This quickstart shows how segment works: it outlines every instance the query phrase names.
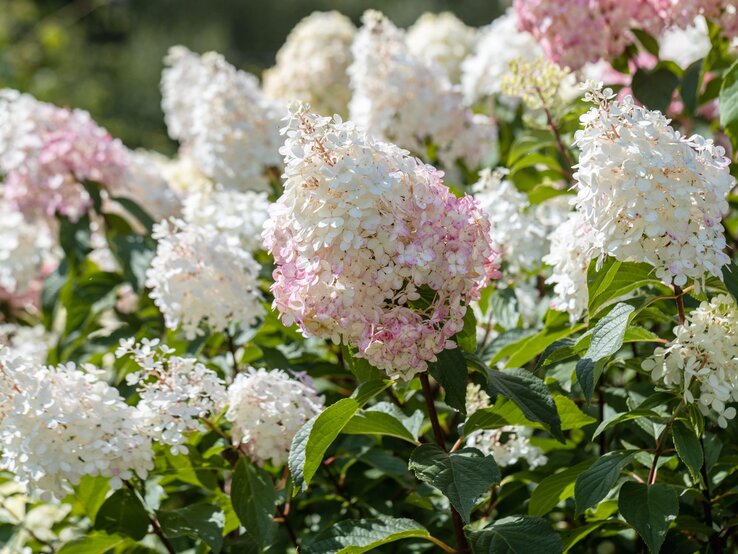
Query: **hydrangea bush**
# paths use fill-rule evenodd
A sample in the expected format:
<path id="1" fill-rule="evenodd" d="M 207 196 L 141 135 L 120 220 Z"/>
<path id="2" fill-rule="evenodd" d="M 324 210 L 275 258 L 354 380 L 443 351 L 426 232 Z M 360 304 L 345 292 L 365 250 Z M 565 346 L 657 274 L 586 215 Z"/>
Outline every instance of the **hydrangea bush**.
<path id="1" fill-rule="evenodd" d="M 515 0 L 507 13 L 477 29 L 449 14 L 426 14 L 405 31 L 375 10 L 354 21 L 337 12 L 314 13 L 294 27 L 272 66 L 259 77 L 230 64 L 222 54 L 172 46 L 162 65 L 161 93 L 165 124 L 180 148 L 174 158 L 126 147 L 81 110 L 55 106 L 14 90 L 0 90 L 0 547 L 1 553 L 316 553 L 409 552 L 485 553 L 738 552 L 735 490 L 738 486 L 738 202 L 735 177 L 738 129 L 738 12 L 731 1 Z"/>

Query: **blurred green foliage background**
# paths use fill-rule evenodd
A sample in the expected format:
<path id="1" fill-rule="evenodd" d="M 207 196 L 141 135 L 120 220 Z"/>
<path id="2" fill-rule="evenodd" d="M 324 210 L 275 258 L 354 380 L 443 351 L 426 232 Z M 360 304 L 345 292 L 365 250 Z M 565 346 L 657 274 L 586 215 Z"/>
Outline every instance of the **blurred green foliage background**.
<path id="1" fill-rule="evenodd" d="M 501 10 L 498 0 L 333 0 L 75 0 L 0 0 L 0 88 L 9 87 L 34 94 L 37 98 L 60 105 L 84 108 L 113 134 L 132 147 L 145 147 L 172 154 L 176 146 L 167 137 L 160 108 L 159 81 L 163 57 L 170 46 L 180 43 L 198 52 L 213 50 L 223 53 L 232 64 L 258 74 L 263 69 L 272 65 L 277 51 L 294 25 L 312 11 L 337 9 L 358 23 L 364 9 L 379 8 L 400 26 L 409 26 L 424 12 L 452 11 L 469 25 L 480 26 L 489 23 Z"/>

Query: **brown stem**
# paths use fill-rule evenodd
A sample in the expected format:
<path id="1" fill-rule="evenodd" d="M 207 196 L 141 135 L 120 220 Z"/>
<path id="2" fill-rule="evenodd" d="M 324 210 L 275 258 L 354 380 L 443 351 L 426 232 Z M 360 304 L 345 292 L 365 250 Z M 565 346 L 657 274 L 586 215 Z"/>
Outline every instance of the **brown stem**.
<path id="1" fill-rule="evenodd" d="M 158 537 L 169 554 L 177 554 L 175 549 L 169 540 L 164 534 L 160 525 L 155 515 L 153 514 L 147 514 L 154 534 Z M 127 488 L 136 496 L 137 492 L 134 486 L 128 481 L 124 481 Z"/>
<path id="2" fill-rule="evenodd" d="M 285 529 L 294 547 L 299 551 L 299 546 L 298 542 L 297 537 L 292 527 L 287 518 L 287 510 L 281 507 L 282 506 L 277 506 L 277 511 L 282 522 L 284 523 Z"/>
<path id="3" fill-rule="evenodd" d="M 568 150 L 564 144 L 558 129 L 555 123 L 552 115 L 549 109 L 545 104 L 544 96 L 537 86 L 535 89 L 541 101 L 543 110 L 547 119 L 547 123 L 553 134 L 559 151 L 560 151 L 568 166 L 565 170 L 566 175 L 571 181 L 573 177 L 572 170 L 574 164 L 569 154 Z"/>
<path id="4" fill-rule="evenodd" d="M 657 474 L 657 464 L 660 457 L 664 452 L 664 448 L 667 436 L 669 431 L 673 425 L 679 412 L 684 404 L 683 400 L 676 409 L 671 417 L 666 424 L 662 432 L 657 439 L 656 443 L 656 447 L 654 451 L 654 458 L 649 473 L 647 482 L 650 486 L 656 482 Z"/>
<path id="5" fill-rule="evenodd" d="M 683 297 L 684 293 L 683 289 L 677 285 L 673 285 L 679 320 L 680 325 L 684 325 L 686 317 L 685 316 L 685 312 L 684 301 Z"/>
<path id="6" fill-rule="evenodd" d="M 453 554 L 457 552 L 457 551 L 442 541 L 432 536 L 428 536 L 427 539 L 428 540 L 436 545 L 440 548 L 446 553 Z"/>
<path id="7" fill-rule="evenodd" d="M 420 380 L 428 411 L 435 439 L 438 445 L 442 450 L 447 451 L 444 437 L 435 407 L 434 401 L 427 372 L 419 374 Z M 451 514 L 457 543 L 458 551 L 463 554 L 469 552 L 469 546 L 464 533 L 464 524 L 461 517 L 455 508 L 451 507 Z"/>

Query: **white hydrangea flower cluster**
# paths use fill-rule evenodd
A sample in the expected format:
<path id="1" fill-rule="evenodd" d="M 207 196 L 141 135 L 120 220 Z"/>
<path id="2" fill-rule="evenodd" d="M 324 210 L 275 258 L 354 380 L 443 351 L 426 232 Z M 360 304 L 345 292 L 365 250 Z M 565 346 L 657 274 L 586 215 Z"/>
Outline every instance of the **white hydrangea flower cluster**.
<path id="1" fill-rule="evenodd" d="M 675 27 L 667 28 L 659 39 L 659 58 L 663 60 L 672 60 L 685 69 L 694 62 L 706 56 L 712 47 L 706 20 L 703 16 L 697 16 L 691 24 L 685 28 Z"/>
<path id="2" fill-rule="evenodd" d="M 156 254 L 147 273 L 146 286 L 152 289 L 150 295 L 163 314 L 168 328 L 175 329 L 180 325 L 189 340 L 203 333 L 200 325 L 207 324 L 212 331 L 223 331 L 233 320 L 245 326 L 252 326 L 264 312 L 258 279 L 261 267 L 247 251 L 231 244 L 227 237 L 213 227 L 196 225 L 174 219 L 163 221 L 155 226 L 153 236 L 158 242 Z"/>
<path id="3" fill-rule="evenodd" d="M 567 220 L 559 226 L 549 235 L 550 251 L 542 260 L 552 266 L 552 275 L 547 279 L 546 283 L 554 285 L 554 292 L 555 296 L 551 304 L 554 309 L 569 313 L 572 323 L 579 319 L 587 308 L 588 301 L 587 278 L 587 272 L 590 261 L 600 255 L 601 249 L 598 236 L 582 215 L 578 212 L 572 212 Z"/>
<path id="4" fill-rule="evenodd" d="M 309 377 L 301 375 L 299 379 L 291 377 L 287 372 L 279 369 L 270 370 L 249 368 L 247 372 L 237 374 L 227 393 L 229 407 L 225 416 L 228 421 L 232 422 L 232 435 L 235 444 L 244 446 L 248 454 L 259 463 L 269 462 L 276 466 L 285 465 L 293 438 L 302 425 L 323 410 L 324 398 L 318 395 Z"/>
<path id="5" fill-rule="evenodd" d="M 33 221 L 27 221 L 21 213 L 4 200 L 0 199 L 0 287 L 11 293 L 24 292 L 29 284 L 40 274 L 44 265 L 55 264 L 59 256 L 55 249 L 56 245 L 47 221 L 43 219 L 37 219 Z"/>
<path id="6" fill-rule="evenodd" d="M 656 268 L 656 275 L 666 283 L 682 286 L 691 278 L 698 290 L 706 273 L 721 278 L 721 268 L 730 262 L 724 251 L 726 243 L 721 219 L 728 210 L 727 195 L 736 182 L 729 172 L 729 161 L 723 148 L 698 135 L 686 138 L 669 126 L 669 120 L 660 113 L 636 106 L 632 98 L 627 96 L 622 102 L 613 101 L 614 92 L 590 81 L 585 98 L 597 105 L 580 118 L 585 128 L 576 132 L 576 143 L 581 152 L 576 174 L 577 208 L 603 240 L 603 255 L 610 255 L 622 261 L 648 262 Z"/>
<path id="7" fill-rule="evenodd" d="M 316 113 L 329 116 L 334 114 L 347 115 L 347 110 L 351 95 L 347 70 L 352 60 L 350 48 L 357 30 L 349 18 L 336 11 L 329 12 L 315 12 L 302 20 L 292 29 L 284 44 L 277 53 L 275 66 L 265 71 L 263 77 L 264 92 L 271 97 L 289 102 L 295 100 L 308 103 Z"/>
<path id="8" fill-rule="evenodd" d="M 221 54 L 210 52 L 199 56 L 180 46 L 171 48 L 165 60 L 167 66 L 162 75 L 162 106 L 170 136 L 182 143 L 203 174 L 222 186 L 239 190 L 269 190 L 269 182 L 264 173 L 267 168 L 280 166 L 281 160 L 278 151 L 280 143 L 279 132 L 279 120 L 284 114 L 284 108 L 263 94 L 255 77 L 228 64 Z"/>
<path id="9" fill-rule="evenodd" d="M 122 340 L 115 354 L 118 358 L 129 355 L 141 369 L 126 375 L 126 384 L 137 387 L 140 398 L 135 410 L 139 429 L 154 441 L 169 446 L 173 455 L 188 453 L 186 442 L 188 433 L 206 430 L 200 419 L 216 414 L 223 409 L 226 395 L 225 383 L 215 372 L 193 358 L 187 358 L 173 355 L 174 350 L 164 345 L 160 345 L 158 339 L 150 340 L 145 339 L 139 344 L 133 338 Z"/>
<path id="10" fill-rule="evenodd" d="M 453 168 L 457 160 L 463 160 L 468 167 L 477 167 L 488 152 L 496 137 L 496 128 L 489 117 L 473 113 L 464 106 L 461 94 L 456 91 L 442 69 L 435 65 L 428 65 L 410 52 L 402 32 L 379 12 L 370 10 L 363 15 L 363 24 L 352 46 L 354 61 L 349 69 L 353 94 L 349 109 L 351 119 L 371 135 L 390 141 L 419 155 L 425 154 L 430 142 L 436 146 L 438 159 L 447 168 Z"/>
<path id="11" fill-rule="evenodd" d="M 531 61 L 543 56 L 543 51 L 530 33 L 518 30 L 518 19 L 516 13 L 510 8 L 506 13 L 495 20 L 488 26 L 479 31 L 480 36 L 473 53 L 463 61 L 461 68 L 462 73 L 461 84 L 465 99 L 468 104 L 473 104 L 487 97 L 499 94 L 501 90 L 501 79 L 508 72 L 510 62 L 516 59 Z"/>
<path id="12" fill-rule="evenodd" d="M 254 252 L 262 248 L 262 242 L 261 235 L 264 223 L 268 218 L 269 203 L 266 193 L 262 193 L 251 191 L 242 192 L 224 189 L 220 189 L 208 193 L 198 192 L 192 193 L 185 199 L 183 211 L 183 218 L 189 223 L 202 226 L 210 226 L 214 228 L 227 239 L 230 244 L 244 249 L 250 252 Z"/>
<path id="13" fill-rule="evenodd" d="M 526 194 L 518 190 L 513 183 L 505 178 L 506 170 L 502 169 L 495 170 L 485 169 L 480 172 L 478 181 L 472 187 L 474 195 L 488 214 L 492 225 L 493 241 L 506 267 L 505 275 L 514 278 L 539 269 L 542 263 L 542 259 L 549 249 L 548 234 L 565 220 L 570 209 L 567 197 L 556 197 L 533 207 Z"/>
<path id="14" fill-rule="evenodd" d="M 181 200 L 178 194 L 170 185 L 162 168 L 168 160 L 162 155 L 152 151 L 138 150 L 128 152 L 128 162 L 125 172 L 120 181 L 111 185 L 111 192 L 115 195 L 132 199 L 156 221 L 179 215 L 181 210 Z"/>
<path id="15" fill-rule="evenodd" d="M 539 448 L 530 444 L 530 431 L 522 426 L 504 426 L 498 429 L 473 431 L 465 440 L 466 446 L 476 448 L 487 455 L 491 455 L 499 466 L 504 467 L 512 465 L 524 459 L 530 468 L 533 468 L 547 464 L 548 459 Z M 486 392 L 478 385 L 471 383 L 467 385 L 466 400 L 467 413 L 469 416 L 479 409 L 490 407 L 490 399 Z"/>
<path id="16" fill-rule="evenodd" d="M 79 369 L 70 364 L 55 367 L 38 365 L 12 358 L 12 354 L 7 349 L 0 352 L 0 370 L 4 384 L 0 393 L 0 442 L 4 446 L 0 466 L 13 473 L 18 481 L 47 501 L 52 497 L 63 498 L 85 475 L 109 477 L 111 488 L 119 488 L 135 474 L 144 479 L 153 467 L 151 443 L 136 427 L 135 408 L 126 404 L 118 391 L 99 378 L 102 371 L 90 366 Z"/>
<path id="17" fill-rule="evenodd" d="M 298 106 L 286 128 L 284 195 L 270 207 L 270 218 L 265 225 L 264 244 L 274 257 L 277 267 L 274 273 L 274 303 L 285 325 L 298 324 L 306 335 L 327 338 L 358 348 L 358 355 L 392 376 L 408 380 L 425 369 L 441 350 L 454 347 L 451 337 L 461 329 L 468 305 L 491 278 L 497 277 L 497 255 L 492 246 L 489 222 L 473 197 L 456 198 L 442 182 L 441 173 L 391 144 L 376 141 L 338 118 L 321 118 Z"/>
<path id="18" fill-rule="evenodd" d="M 49 349 L 55 344 L 56 338 L 54 334 L 47 332 L 43 325 L 28 326 L 11 323 L 0 324 L 0 348 L 6 347 L 12 351 L 14 355 L 38 365 L 44 364 L 46 362 Z"/>
<path id="19" fill-rule="evenodd" d="M 459 83 L 461 75 L 461 63 L 473 50 L 477 37 L 476 29 L 466 25 L 451 12 L 433 13 L 428 13 L 423 14 L 407 31 L 406 40 L 410 52 L 428 64 L 436 64 L 444 69 L 446 74 L 453 83 Z"/>
<path id="20" fill-rule="evenodd" d="M 156 160 L 162 172 L 170 187 L 180 196 L 186 198 L 188 195 L 196 193 L 206 193 L 212 191 L 215 186 L 212 180 L 205 176 L 199 169 L 190 155 L 188 155 L 186 149 L 180 149 L 179 155 L 172 159 L 161 157 Z"/>
<path id="21" fill-rule="evenodd" d="M 698 308 L 688 313 L 684 325 L 677 326 L 674 330 L 675 338 L 664 347 L 657 347 L 652 357 L 643 361 L 642 368 L 651 372 L 652 378 L 668 387 L 683 388 L 684 400 L 688 403 L 696 403 L 706 416 L 712 409 L 718 416 L 718 424 L 725 429 L 728 421 L 736 417 L 736 409 L 725 404 L 738 401 L 738 308 L 732 298 L 726 295 L 718 295 L 709 302 L 702 302 Z"/>

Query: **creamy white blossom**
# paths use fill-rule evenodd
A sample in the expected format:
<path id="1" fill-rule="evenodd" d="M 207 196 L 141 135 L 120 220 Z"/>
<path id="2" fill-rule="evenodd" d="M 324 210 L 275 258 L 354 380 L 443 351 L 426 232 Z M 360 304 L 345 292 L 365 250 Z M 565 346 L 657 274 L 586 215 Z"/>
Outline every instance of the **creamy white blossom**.
<path id="1" fill-rule="evenodd" d="M 580 118 L 585 128 L 576 132 L 576 143 L 581 152 L 576 174 L 577 207 L 584 219 L 603 238 L 602 256 L 609 255 L 623 261 L 648 262 L 656 268 L 656 275 L 666 283 L 684 286 L 690 278 L 698 289 L 706 274 L 722 278 L 721 268 L 730 261 L 724 250 L 726 242 L 721 219 L 728 210 L 727 195 L 736 182 L 729 172 L 729 161 L 723 148 L 697 134 L 687 139 L 669 125 L 669 121 L 659 112 L 636 106 L 632 98 L 627 96 L 622 102 L 614 101 L 612 91 L 590 82 L 586 98 L 597 105 Z"/>
<path id="2" fill-rule="evenodd" d="M 136 386 L 140 399 L 136 407 L 137 427 L 154 441 L 169 446 L 173 454 L 187 454 L 185 443 L 189 433 L 206 430 L 201 420 L 218 413 L 224 407 L 226 387 L 224 382 L 215 372 L 193 358 L 173 355 L 173 350 L 159 343 L 158 339 L 152 340 L 145 339 L 140 343 L 135 343 L 134 339 L 122 340 L 116 352 L 117 357 L 130 355 L 140 369 L 126 375 L 127 384 Z"/>
<path id="3" fill-rule="evenodd" d="M 0 324 L 0 348 L 7 347 L 17 356 L 39 365 L 44 364 L 46 361 L 49 349 L 56 343 L 56 337 L 53 333 L 47 332 L 43 325 L 28 326 L 11 323 L 5 324 Z"/>
<path id="4" fill-rule="evenodd" d="M 554 292 L 555 296 L 551 303 L 554 309 L 569 313 L 572 322 L 578 320 L 586 309 L 588 300 L 587 283 L 587 271 L 590 261 L 599 256 L 601 250 L 599 246 L 600 242 L 598 235 L 578 212 L 572 212 L 567 220 L 558 227 L 549 235 L 550 251 L 542 260 L 552 266 L 552 273 L 546 282 L 554 285 Z"/>
<path id="5" fill-rule="evenodd" d="M 672 60 L 685 69 L 694 62 L 706 56 L 712 47 L 706 20 L 703 16 L 698 16 L 690 26 L 683 28 L 675 27 L 667 28 L 659 39 L 659 58 L 663 60 Z"/>
<path id="6" fill-rule="evenodd" d="M 100 379 L 101 371 L 90 365 L 78 370 L 73 363 L 52 367 L 8 359 L 7 350 L 0 353 L 0 371 L 6 384 L 0 392 L 0 405 L 5 413 L 0 424 L 0 439 L 3 449 L 0 467 L 13 473 L 17 480 L 45 499 L 65 497 L 84 475 L 109 477 L 112 488 L 119 488 L 136 474 L 143 479 L 153 467 L 150 440 L 139 432 L 135 424 L 135 408 L 126 404 L 118 391 Z"/>
<path id="7" fill-rule="evenodd" d="M 172 189 L 182 197 L 186 198 L 190 194 L 211 192 L 215 186 L 212 180 L 203 174 L 185 148 L 181 149 L 178 155 L 174 159 L 169 159 L 162 157 L 156 160 L 159 165 L 163 175 Z"/>
<path id="8" fill-rule="evenodd" d="M 183 217 L 187 222 L 202 226 L 210 226 L 214 228 L 228 240 L 232 245 L 240 247 L 250 252 L 254 252 L 262 248 L 262 242 L 261 235 L 264 224 L 268 217 L 269 202 L 266 194 L 252 191 L 241 192 L 230 190 L 217 190 L 207 193 L 197 192 L 188 196 L 184 203 Z"/>
<path id="9" fill-rule="evenodd" d="M 675 338 L 664 347 L 657 347 L 652 357 L 643 361 L 642 366 L 646 371 L 650 371 L 653 379 L 670 388 L 680 388 L 683 392 L 684 400 L 688 403 L 696 403 L 706 416 L 711 410 L 717 414 L 719 427 L 726 428 L 728 420 L 735 419 L 736 409 L 726 404 L 738 401 L 738 308 L 732 298 L 726 295 L 718 295 L 709 302 L 702 302 L 699 307 L 687 314 L 685 323 L 674 328 Z"/>
<path id="10" fill-rule="evenodd" d="M 436 64 L 443 68 L 452 82 L 458 83 L 461 75 L 461 63 L 471 52 L 476 41 L 477 33 L 475 29 L 466 25 L 451 12 L 444 12 L 439 14 L 431 13 L 424 13 L 408 30 L 406 36 L 407 45 L 413 54 L 429 64 Z"/>
<path id="11" fill-rule="evenodd" d="M 335 11 L 328 12 L 315 12 L 302 20 L 292 29 L 285 42 L 276 55 L 277 62 L 275 66 L 265 71 L 263 76 L 264 92 L 271 97 L 289 102 L 295 100 L 308 103 L 315 112 L 323 115 L 346 114 L 351 94 L 347 69 L 351 62 L 351 45 L 357 30 L 349 18 Z"/>
<path id="12" fill-rule="evenodd" d="M 466 102 L 472 104 L 486 97 L 501 93 L 501 78 L 507 73 L 511 61 L 517 59 L 531 61 L 542 56 L 543 52 L 534 39 L 528 32 L 518 30 L 518 20 L 514 11 L 511 9 L 478 32 L 480 37 L 472 54 L 464 60 L 461 67 L 462 73 L 461 84 Z"/>
<path id="13" fill-rule="evenodd" d="M 277 467 L 286 463 L 292 439 L 305 422 L 322 411 L 325 399 L 317 393 L 309 377 L 302 375 L 296 378 L 279 369 L 270 370 L 249 368 L 247 372 L 237 374 L 233 382 L 228 388 L 227 395 L 228 409 L 225 416 L 233 425 L 232 432 L 234 444 L 243 445 L 250 456 L 259 463 L 269 462 Z"/>
<path id="14" fill-rule="evenodd" d="M 480 449 L 485 455 L 491 455 L 499 466 L 503 467 L 515 464 L 524 459 L 530 468 L 534 468 L 546 464 L 548 460 L 539 447 L 530 444 L 530 431 L 522 426 L 504 426 L 496 429 L 474 431 L 465 440 L 466 446 Z M 466 402 L 468 416 L 476 411 L 490 406 L 489 396 L 481 389 L 479 385 L 467 384 Z"/>
<path id="15" fill-rule="evenodd" d="M 55 239 L 49 226 L 49 222 L 44 219 L 26 220 L 21 212 L 12 207 L 8 202 L 0 199 L 0 287 L 12 293 L 25 291 L 30 282 L 40 275 L 44 265 L 53 266 L 59 258 Z"/>
<path id="16" fill-rule="evenodd" d="M 219 53 L 209 52 L 199 56 L 180 46 L 171 48 L 165 60 L 167 66 L 162 75 L 162 106 L 170 136 L 182 143 L 203 174 L 222 186 L 239 190 L 269 190 L 269 182 L 264 173 L 267 168 L 279 166 L 281 162 L 279 154 L 279 119 L 283 116 L 284 108 L 264 95 L 255 77 L 232 66 Z"/>
<path id="17" fill-rule="evenodd" d="M 437 157 L 446 168 L 452 168 L 457 160 L 462 160 L 470 167 L 477 167 L 488 153 L 495 139 L 496 129 L 489 117 L 473 113 L 464 106 L 461 94 L 456 91 L 442 69 L 435 65 L 428 65 L 409 51 L 403 33 L 379 12 L 369 10 L 363 16 L 363 24 L 353 44 L 354 61 L 349 69 L 353 94 L 349 109 L 351 119 L 370 134 L 392 142 L 419 155 L 425 155 L 429 142 L 437 146 Z"/>
<path id="18" fill-rule="evenodd" d="M 202 325 L 206 325 L 213 331 L 224 331 L 233 320 L 245 326 L 253 326 L 264 311 L 261 302 L 262 298 L 258 285 L 258 275 L 261 267 L 246 250 L 231 244 L 227 236 L 220 233 L 213 227 L 188 224 L 179 220 L 166 220 L 155 226 L 153 235 L 158 241 L 156 254 L 147 273 L 146 286 L 152 289 L 150 295 L 163 314 L 168 327 L 174 329 L 181 326 L 187 337 L 191 339 L 203 332 Z"/>

